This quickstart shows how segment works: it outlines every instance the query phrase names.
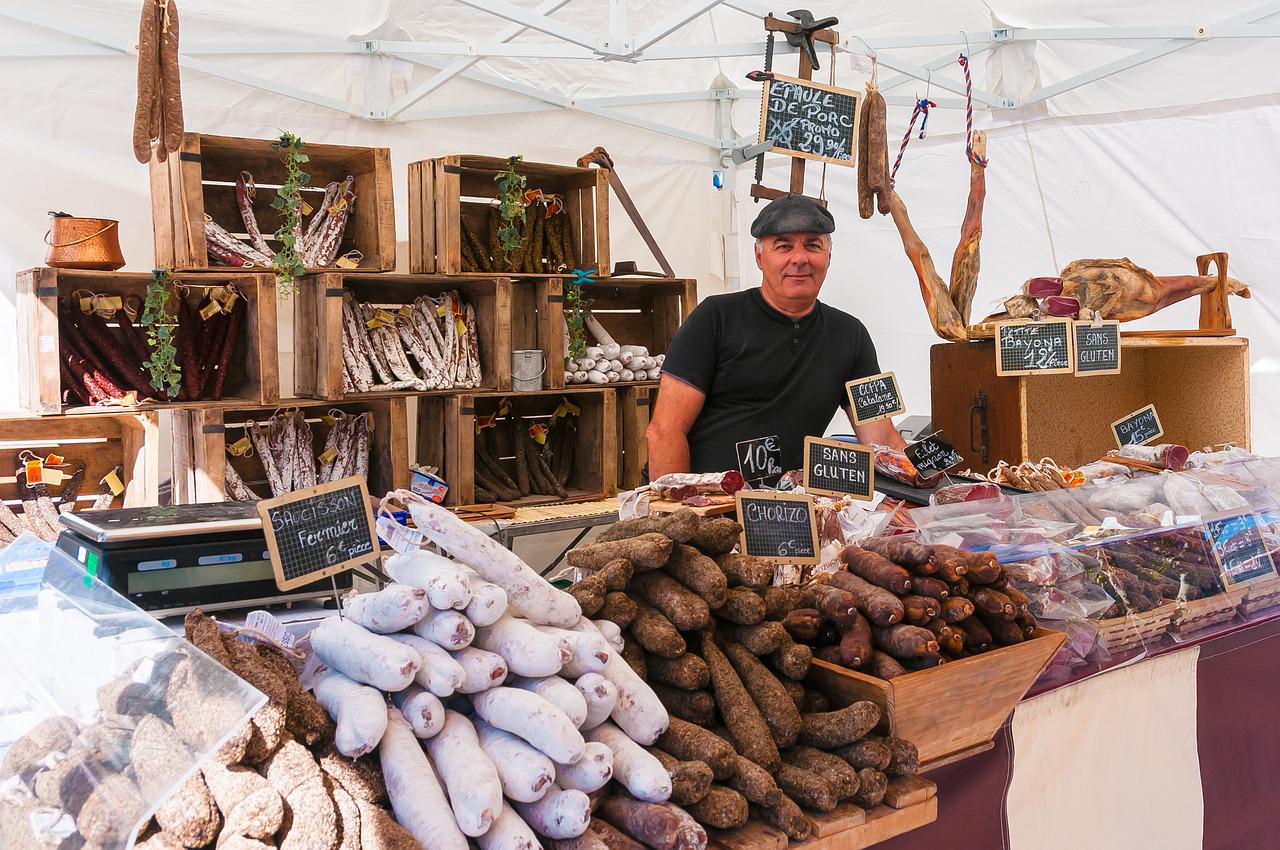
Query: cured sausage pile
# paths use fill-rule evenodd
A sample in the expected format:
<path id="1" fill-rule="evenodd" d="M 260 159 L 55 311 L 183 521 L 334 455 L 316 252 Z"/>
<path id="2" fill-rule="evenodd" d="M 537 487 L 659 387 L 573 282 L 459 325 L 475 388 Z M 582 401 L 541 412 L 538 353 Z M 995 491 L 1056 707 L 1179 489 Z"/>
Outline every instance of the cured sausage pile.
<path id="1" fill-rule="evenodd" d="M 252 174 L 241 171 L 236 182 L 237 203 L 248 241 L 242 240 L 207 215 L 204 226 L 208 256 L 215 266 L 271 268 L 275 263 L 275 252 L 260 229 L 253 206 L 253 200 L 256 190 Z M 305 223 L 301 222 L 295 236 L 298 252 L 307 268 L 325 268 L 334 266 L 348 221 L 355 208 L 354 177 L 349 175 L 341 182 L 335 181 L 328 184 L 320 206 Z"/>
<path id="2" fill-rule="evenodd" d="M 652 380 L 658 380 L 666 354 L 651 356 L 647 347 L 635 345 L 619 345 L 594 315 L 586 313 L 585 324 L 599 344 L 586 348 L 586 357 L 566 359 L 565 380 L 567 384 L 598 384 Z"/>
<path id="3" fill-rule="evenodd" d="M 185 618 L 186 638 L 200 650 L 262 691 L 269 701 L 221 747 L 214 757 L 159 806 L 135 847 L 150 850 L 215 847 L 258 850 L 262 848 L 420 850 L 420 846 L 386 810 L 387 792 L 376 765 L 344 758 L 334 747 L 334 726 L 313 696 L 302 688 L 290 657 L 273 645 L 239 639 L 197 610 Z M 46 822 L 34 813 L 51 808 L 71 815 L 82 839 L 96 846 L 122 846 L 149 799 L 170 785 L 188 765 L 187 747 L 203 747 L 222 707 L 238 709 L 238 705 L 225 705 L 201 678 L 189 647 L 135 665 L 97 691 L 98 719 L 82 726 L 70 717 L 54 717 L 36 727 L 10 749 L 0 770 L 11 790 L 0 804 L 0 841 L 6 847 L 60 846 L 32 834 L 36 824 Z"/>
<path id="4" fill-rule="evenodd" d="M 301 410 L 276 413 L 266 423 L 244 422 L 248 446 L 244 455 L 257 455 L 272 498 L 304 488 L 353 476 L 368 478 L 370 448 L 372 437 L 372 417 L 370 413 L 349 414 L 339 410 L 331 411 L 320 421 L 329 428 L 321 453 L 317 456 L 311 425 Z M 262 498 L 250 488 L 229 461 L 224 465 L 227 497 L 234 501 L 252 501 Z"/>
<path id="5" fill-rule="evenodd" d="M 387 308 L 359 302 L 348 294 L 343 303 L 343 392 L 369 392 L 403 390 L 421 391 L 479 387 L 483 378 L 474 306 L 463 301 L 457 291 L 449 291 L 437 297 L 421 296 L 410 305 Z"/>
<path id="6" fill-rule="evenodd" d="M 567 487 L 574 469 L 578 435 L 578 414 L 566 400 L 548 423 L 538 422 L 531 426 L 520 414 L 516 403 L 503 401 L 499 414 L 481 419 L 475 442 L 475 498 L 478 503 L 509 502 L 531 495 L 568 497 Z M 514 473 L 510 473 L 501 460 L 496 433 L 501 428 L 507 428 L 512 447 Z M 541 445 L 533 438 L 536 432 L 543 440 Z M 498 421 L 499 416 L 506 416 L 502 423 Z"/>
<path id="7" fill-rule="evenodd" d="M 182 373 L 181 387 L 172 399 L 153 386 L 144 364 L 152 355 L 140 318 L 141 306 L 139 298 L 79 291 L 59 301 L 59 364 L 65 402 L 93 405 L 132 403 L 138 400 L 221 400 L 226 389 L 226 378 L 234 352 L 244 333 L 247 303 L 234 286 L 207 287 L 198 299 L 187 298 L 185 285 L 180 285 L 177 303 L 177 361 Z"/>
<path id="8" fill-rule="evenodd" d="M 405 504 L 423 536 L 458 560 L 450 560 L 425 550 L 410 550 L 391 557 L 384 565 L 394 582 L 381 591 L 349 599 L 343 619 L 329 618 L 312 632 L 309 643 L 325 667 L 313 690 L 335 723 L 337 751 L 359 763 L 376 751 L 396 818 L 426 849 L 465 850 L 471 838 L 484 850 L 538 850 L 540 838 L 553 842 L 582 839 L 572 847 L 600 847 L 587 833 L 594 806 L 612 779 L 622 789 L 601 804 L 601 816 L 635 837 L 647 836 L 655 824 L 675 824 L 689 850 L 703 849 L 707 837 L 682 810 L 666 804 L 673 787 L 663 764 L 645 749 L 667 731 L 669 717 L 655 694 L 619 656 L 620 635 L 611 623 L 587 619 L 574 597 L 552 586 L 508 550 L 446 510 L 403 490 L 387 496 Z"/>
<path id="9" fill-rule="evenodd" d="M 793 638 L 815 647 L 815 655 L 825 661 L 887 679 L 1023 641 L 1035 635 L 1037 625 L 1027 597 L 1009 583 L 1008 573 L 992 555 L 939 544 L 925 544 L 889 538 L 873 538 L 858 546 L 850 545 L 841 552 L 842 570 L 818 577 L 817 583 L 797 591 L 798 600 L 784 625 Z"/>
<path id="10" fill-rule="evenodd" d="M 487 215 L 487 231 L 479 234 L 468 216 L 461 216 L 462 235 L 461 250 L 462 272 L 492 272 L 552 274 L 570 271 L 578 267 L 579 253 L 570 218 L 559 196 L 546 194 L 539 190 L 529 190 L 525 195 L 527 204 L 519 246 L 508 255 L 502 251 L 498 233 L 504 225 L 497 206 L 490 206 Z"/>
<path id="11" fill-rule="evenodd" d="M 51 485 L 45 482 L 29 483 L 25 468 L 18 470 L 16 476 L 17 495 L 22 507 L 22 513 L 15 512 L 8 504 L 0 501 L 0 550 L 6 547 L 25 532 L 31 533 L 46 541 L 54 541 L 63 530 L 57 516 L 76 510 L 76 501 L 84 484 L 85 470 L 82 464 L 57 464 L 61 468 L 74 467 L 73 471 L 62 480 L 59 493 L 55 496 L 50 489 Z M 108 508 L 115 497 L 108 489 L 98 496 L 90 509 L 101 510 Z M 117 467 L 117 476 L 123 471 Z"/>
<path id="12" fill-rule="evenodd" d="M 568 552 L 568 563 L 589 573 L 569 589 L 585 613 L 613 623 L 624 634 L 623 658 L 652 688 L 673 718 L 652 752 L 669 770 L 673 796 L 702 826 L 726 829 L 740 827 L 753 815 L 799 841 L 809 836 L 813 826 L 802 809 L 828 813 L 845 799 L 868 809 L 881 804 L 891 776 L 913 775 L 919 767 L 915 748 L 909 742 L 869 734 L 880 720 L 880 709 L 868 701 L 833 710 L 823 695 L 802 685 L 814 653 L 787 632 L 805 590 L 770 586 L 774 570 L 768 562 L 733 553 L 742 528 L 731 519 L 700 519 L 688 508 L 670 514 L 620 522 L 606 530 L 597 541 Z M 608 800 L 600 808 L 607 820 L 620 815 Z M 652 837 L 633 836 L 657 849 Z"/>

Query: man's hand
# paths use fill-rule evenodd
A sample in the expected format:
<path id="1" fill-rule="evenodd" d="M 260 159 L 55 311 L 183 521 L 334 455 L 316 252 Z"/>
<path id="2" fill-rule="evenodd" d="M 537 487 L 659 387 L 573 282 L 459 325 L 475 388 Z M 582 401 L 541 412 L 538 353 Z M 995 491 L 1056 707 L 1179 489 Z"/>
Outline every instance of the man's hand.
<path id="1" fill-rule="evenodd" d="M 668 473 L 690 471 L 690 452 L 687 436 L 702 409 L 706 397 L 703 392 L 665 372 L 660 379 L 658 402 L 652 413 L 647 432 L 649 476 L 651 480 Z"/>
<path id="2" fill-rule="evenodd" d="M 867 445 L 880 445 L 903 451 L 907 444 L 890 419 L 883 419 L 860 425 L 854 425 L 854 429 L 860 443 Z M 848 408 L 843 408 L 849 417 L 852 424 L 852 416 Z"/>

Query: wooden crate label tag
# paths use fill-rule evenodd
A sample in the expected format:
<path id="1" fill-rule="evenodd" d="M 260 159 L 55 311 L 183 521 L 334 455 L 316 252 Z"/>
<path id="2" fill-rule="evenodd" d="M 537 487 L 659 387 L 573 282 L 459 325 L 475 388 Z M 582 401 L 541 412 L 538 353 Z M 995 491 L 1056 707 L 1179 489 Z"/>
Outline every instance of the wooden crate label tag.
<path id="1" fill-rule="evenodd" d="M 338 454 L 338 449 L 334 446 L 329 446 L 319 455 L 317 459 L 321 464 L 326 465 L 331 464 Z"/>
<path id="2" fill-rule="evenodd" d="M 105 484 L 114 496 L 118 496 L 123 493 L 125 489 L 125 485 L 120 476 L 121 468 L 117 467 L 107 474 L 99 483 Z"/>
<path id="3" fill-rule="evenodd" d="M 848 495 L 861 500 L 871 500 L 874 496 L 874 453 L 871 448 L 860 445 L 806 436 L 804 446 L 804 487 L 806 492 L 837 497 Z"/>
<path id="4" fill-rule="evenodd" d="M 1122 448 L 1131 445 L 1144 445 L 1162 436 L 1164 432 L 1154 405 L 1150 404 L 1112 423 L 1111 427 L 1118 446 Z"/>
<path id="5" fill-rule="evenodd" d="M 1121 368 L 1120 322 L 1116 321 L 1078 321 L 1074 323 L 1075 362 L 1074 371 L 1077 376 L 1104 375 L 1120 374 Z"/>
<path id="6" fill-rule="evenodd" d="M 739 470 L 748 486 L 771 488 L 776 487 L 783 473 L 780 439 L 777 435 L 773 435 L 741 441 L 735 444 Z"/>
<path id="7" fill-rule="evenodd" d="M 1276 565 L 1261 532 L 1258 515 L 1251 513 L 1245 515 L 1204 522 L 1205 534 L 1215 556 L 1224 586 L 1229 587 L 1264 578 L 1276 576 Z"/>
<path id="8" fill-rule="evenodd" d="M 246 435 L 233 443 L 227 446 L 227 452 L 231 455 L 237 457 L 244 456 L 251 450 L 252 446 L 250 436 Z"/>
<path id="9" fill-rule="evenodd" d="M 996 327 L 996 373 L 1001 376 L 1069 373 L 1074 371 L 1072 319 L 1051 319 L 1036 322 L 1020 321 L 999 323 Z"/>
<path id="10" fill-rule="evenodd" d="M 262 524 L 278 589 L 283 591 L 328 577 L 379 557 L 379 547 L 365 480 L 357 475 L 258 502 L 257 508 Z"/>
<path id="11" fill-rule="evenodd" d="M 43 481 L 46 485 L 55 486 L 61 485 L 68 475 L 62 471 L 56 468 L 44 467 L 42 471 Z"/>
<path id="12" fill-rule="evenodd" d="M 894 373 L 886 372 L 865 378 L 857 379 L 846 383 L 846 389 L 854 424 L 859 425 L 898 415 L 905 410 Z"/>
<path id="13" fill-rule="evenodd" d="M 948 441 L 943 431 L 937 431 L 907 446 L 904 453 L 922 477 L 927 477 L 950 469 L 963 462 L 963 458 Z"/>
<path id="14" fill-rule="evenodd" d="M 812 498 L 804 495 L 769 491 L 754 491 L 740 490 L 735 495 L 738 516 L 743 528 L 740 540 L 741 552 L 777 563 L 796 564 L 813 564 L 818 562 L 818 533 Z"/>
<path id="15" fill-rule="evenodd" d="M 857 91 L 790 77 L 775 75 L 765 83 L 759 140 L 773 142 L 772 150 L 855 168 L 857 125 L 862 95 Z"/>

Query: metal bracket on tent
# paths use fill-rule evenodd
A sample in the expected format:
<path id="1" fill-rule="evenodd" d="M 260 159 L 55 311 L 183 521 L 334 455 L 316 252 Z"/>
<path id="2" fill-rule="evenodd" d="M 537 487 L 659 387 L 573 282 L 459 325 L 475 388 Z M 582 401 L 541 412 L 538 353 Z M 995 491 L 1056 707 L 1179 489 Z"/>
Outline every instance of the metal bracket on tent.
<path id="1" fill-rule="evenodd" d="M 993 29 L 991 32 L 992 40 L 998 42 L 1008 42 L 1013 40 L 1014 36 L 1014 32 L 1012 28 L 1002 28 L 998 29 Z"/>
<path id="2" fill-rule="evenodd" d="M 722 165 L 727 168 L 736 165 L 742 165 L 752 160 L 771 149 L 774 144 L 772 140 L 765 139 L 765 141 L 730 149 L 722 155 L 721 160 Z"/>

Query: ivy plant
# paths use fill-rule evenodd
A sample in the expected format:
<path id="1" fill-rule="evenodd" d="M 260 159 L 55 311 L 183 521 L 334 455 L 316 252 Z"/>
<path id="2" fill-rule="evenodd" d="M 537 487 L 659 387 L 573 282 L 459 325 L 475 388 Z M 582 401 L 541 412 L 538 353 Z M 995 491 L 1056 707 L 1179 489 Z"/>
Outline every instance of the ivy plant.
<path id="1" fill-rule="evenodd" d="M 177 396 L 181 378 L 181 369 L 177 362 L 177 349 L 175 343 L 177 324 L 176 312 L 169 312 L 169 302 L 176 292 L 169 269 L 156 269 L 146 289 L 143 312 L 140 322 L 145 329 L 150 356 L 142 365 L 147 369 L 153 387 L 171 397 Z"/>
<path id="2" fill-rule="evenodd" d="M 499 194 L 498 198 L 501 223 L 498 233 L 499 242 L 506 262 L 510 262 L 512 255 L 520 246 L 526 217 L 526 206 L 524 202 L 524 192 L 526 185 L 526 177 L 516 172 L 516 164 L 523 160 L 522 155 L 508 157 L 506 170 L 496 175 L 494 179 L 498 184 Z"/>
<path id="3" fill-rule="evenodd" d="M 278 294 L 282 299 L 292 295 L 294 279 L 306 273 L 298 237 L 301 232 L 302 208 L 301 189 L 310 184 L 310 174 L 301 168 L 310 159 L 303 151 L 304 143 L 300 138 L 290 132 L 283 132 L 273 146 L 281 152 L 287 175 L 270 206 L 281 211 L 281 225 L 274 235 L 281 246 L 273 258 Z"/>
<path id="4" fill-rule="evenodd" d="M 585 318 L 587 309 L 592 302 L 584 298 L 582 291 L 582 285 L 590 280 L 585 274 L 579 273 L 577 278 L 566 281 L 563 296 L 563 312 L 569 335 L 569 344 L 567 354 L 569 358 L 584 358 L 586 354 Z"/>

